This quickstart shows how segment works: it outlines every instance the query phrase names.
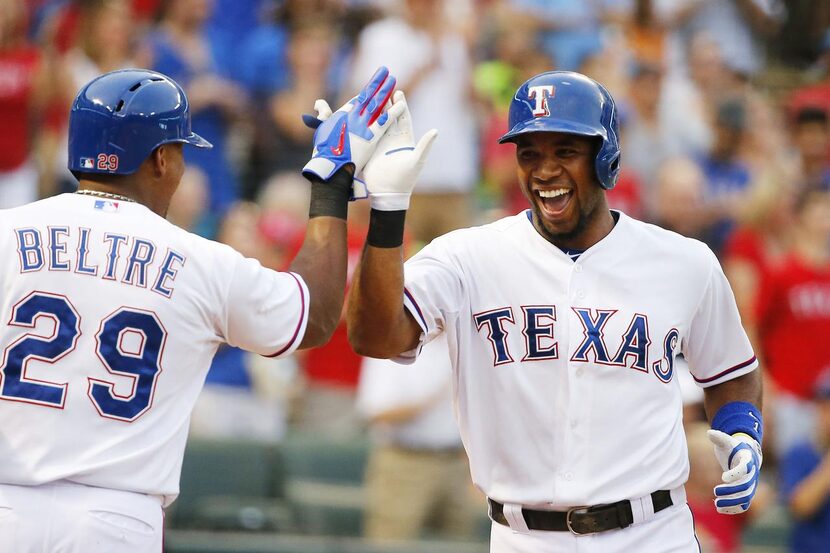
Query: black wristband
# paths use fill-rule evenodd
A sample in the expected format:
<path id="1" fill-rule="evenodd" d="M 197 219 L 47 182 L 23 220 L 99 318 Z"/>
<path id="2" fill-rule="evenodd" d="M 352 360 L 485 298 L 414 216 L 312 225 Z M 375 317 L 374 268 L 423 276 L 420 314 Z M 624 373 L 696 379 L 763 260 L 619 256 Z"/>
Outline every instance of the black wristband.
<path id="1" fill-rule="evenodd" d="M 346 167 L 342 167 L 330 177 L 329 181 L 324 181 L 312 175 L 306 175 L 311 183 L 311 196 L 309 210 L 309 218 L 324 216 L 331 216 L 347 220 L 348 206 L 353 178 L 351 173 Z"/>
<path id="2" fill-rule="evenodd" d="M 393 248 L 402 246 L 403 242 L 406 210 L 392 211 L 384 211 L 371 209 L 369 229 L 367 239 L 368 245 L 381 248 Z"/>

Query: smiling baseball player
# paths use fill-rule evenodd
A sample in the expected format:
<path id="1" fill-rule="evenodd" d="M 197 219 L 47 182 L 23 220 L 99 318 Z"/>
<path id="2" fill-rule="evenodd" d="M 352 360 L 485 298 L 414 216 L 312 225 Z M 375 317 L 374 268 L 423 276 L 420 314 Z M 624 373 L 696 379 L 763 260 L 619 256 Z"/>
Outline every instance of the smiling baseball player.
<path id="1" fill-rule="evenodd" d="M 69 167 L 80 180 L 79 190 L 0 213 L 0 317 L 0 459 L 0 553 L 162 553 L 162 509 L 176 498 L 190 415 L 216 349 L 224 342 L 273 358 L 327 342 L 341 315 L 347 269 L 346 214 L 355 169 L 359 172 L 401 108 L 384 109 L 396 82 L 383 67 L 355 98 L 327 117 L 315 134 L 313 156 L 303 171 L 311 182 L 310 217 L 304 243 L 289 272 L 274 272 L 228 247 L 186 232 L 163 219 L 184 170 L 182 146 L 210 147 L 209 143 L 191 131 L 189 104 L 182 88 L 163 74 L 142 70 L 123 70 L 99 76 L 81 89 L 73 104 L 69 124 Z"/>
<path id="2" fill-rule="evenodd" d="M 548 72 L 533 77 L 517 90 L 510 108 L 508 130 L 500 142 L 515 142 L 519 181 L 531 209 L 487 225 L 455 231 L 435 240 L 403 265 L 401 245 L 408 200 L 433 132 L 414 144 L 407 110 L 382 140 L 364 171 L 372 205 L 368 244 L 351 288 L 348 312 L 350 338 L 355 350 L 370 357 L 413 359 L 422 344 L 446 333 L 452 360 L 459 423 L 474 482 L 489 497 L 493 552 L 699 552 L 683 486 L 689 470 L 681 417 L 681 395 L 673 363 L 682 353 L 705 394 L 715 452 L 724 469 L 723 482 L 713 490 L 719 512 L 745 512 L 753 497 L 761 462 L 761 383 L 756 359 L 739 320 L 733 296 L 714 254 L 703 244 L 608 209 L 605 192 L 614 186 L 621 166 L 616 107 L 607 90 L 591 79 L 573 72 Z M 398 92 L 394 101 L 406 102 Z"/>

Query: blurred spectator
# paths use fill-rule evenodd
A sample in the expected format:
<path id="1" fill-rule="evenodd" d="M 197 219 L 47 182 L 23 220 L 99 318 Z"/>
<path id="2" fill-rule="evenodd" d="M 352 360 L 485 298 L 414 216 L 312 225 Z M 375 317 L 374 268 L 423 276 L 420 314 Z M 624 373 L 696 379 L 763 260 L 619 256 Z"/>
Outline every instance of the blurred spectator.
<path id="1" fill-rule="evenodd" d="M 269 442 L 276 442 L 285 434 L 287 415 L 287 390 L 296 373 L 296 358 L 274 359 L 265 358 L 222 344 L 216 353 L 206 378 L 205 385 L 192 412 L 190 430 L 191 436 L 206 438 L 246 438 Z M 272 257 L 266 237 L 259 231 L 261 210 L 253 203 L 238 203 L 228 210 L 217 237 L 220 242 L 230 245 L 247 257 L 253 258 L 274 269 L 280 268 L 273 263 L 279 261 Z M 172 203 L 184 198 L 174 196 Z"/>
<path id="2" fill-rule="evenodd" d="M 468 224 L 470 220 L 469 194 L 476 182 L 479 162 L 471 86 L 471 63 L 468 38 L 455 21 L 447 16 L 447 10 L 451 3 L 441 0 L 404 0 L 403 17 L 391 16 L 371 24 L 361 32 L 351 75 L 371 74 L 378 65 L 386 65 L 398 80 L 398 88 L 405 91 L 410 108 L 414 114 L 415 135 L 419 137 L 430 128 L 441 129 L 431 154 L 421 174 L 407 216 L 407 226 L 416 241 L 427 242 L 436 236 Z"/>
<path id="3" fill-rule="evenodd" d="M 758 340 L 768 373 L 777 389 L 773 413 L 776 436 L 775 450 L 780 454 L 788 450 L 795 442 L 810 438 L 814 425 L 814 414 L 811 402 L 818 375 L 830 366 L 830 352 L 825 342 L 830 333 L 830 191 L 817 189 L 808 189 L 800 194 L 796 202 L 794 222 L 790 230 L 793 239 L 791 252 L 771 273 L 764 283 L 758 303 Z"/>
<path id="4" fill-rule="evenodd" d="M 671 63 L 684 63 L 688 45 L 697 33 L 706 31 L 717 44 L 723 55 L 727 66 L 733 71 L 746 78 L 752 77 L 761 71 L 766 63 L 762 40 L 773 35 L 786 17 L 786 9 L 782 0 L 676 0 L 661 2 L 661 16 L 668 20 L 672 20 L 676 26 L 672 39 L 675 52 Z"/>
<path id="5" fill-rule="evenodd" d="M 702 208 L 706 184 L 704 175 L 698 164 L 686 157 L 677 157 L 666 160 L 659 168 L 656 175 L 656 185 L 655 222 L 661 226 L 685 236 L 700 239 L 705 238 L 707 228 L 710 222 Z"/>
<path id="6" fill-rule="evenodd" d="M 698 159 L 706 179 L 703 212 L 714 220 L 707 238 L 708 245 L 719 254 L 735 223 L 741 204 L 747 195 L 751 179 L 750 168 L 740 157 L 748 132 L 747 110 L 743 101 L 737 97 L 723 102 L 717 107 L 714 140 L 708 154 Z"/>
<path id="7" fill-rule="evenodd" d="M 808 68 L 815 60 L 819 54 L 826 31 L 830 28 L 830 2 L 816 1 L 784 0 L 787 7 L 787 18 L 774 40 L 770 40 L 766 45 L 776 62 L 792 68 L 802 70 Z"/>
<path id="8" fill-rule="evenodd" d="M 815 65 L 815 70 L 818 74 L 817 81 L 798 88 L 791 92 L 787 105 L 790 117 L 795 117 L 799 111 L 805 108 L 815 108 L 830 113 L 830 27 L 828 27 L 824 34 Z"/>
<path id="9" fill-rule="evenodd" d="M 373 443 L 366 471 L 367 507 L 364 535 L 372 540 L 400 540 L 424 537 L 426 531 L 445 537 L 463 538 L 470 537 L 474 520 L 469 470 L 453 412 L 452 385 L 452 371 L 446 339 L 441 338 L 427 345 L 413 365 L 400 365 L 390 360 L 365 358 L 362 365 L 358 396 L 358 409 L 369 421 Z"/>
<path id="10" fill-rule="evenodd" d="M 365 427 L 355 408 L 355 395 L 360 372 L 361 359 L 348 344 L 345 322 L 342 318 L 330 341 L 323 346 L 301 352 L 296 356 L 298 376 L 296 397 L 292 397 L 292 423 L 295 430 L 343 439 L 362 434 Z M 300 248 L 304 233 L 308 208 L 309 185 L 297 170 L 273 175 L 262 189 L 258 200 L 263 212 L 259 225 L 259 233 L 270 242 L 269 251 L 284 263 L 283 270 Z M 368 202 L 356 202 L 350 205 L 349 224 L 347 239 L 349 280 L 362 252 L 368 225 Z"/>
<path id="11" fill-rule="evenodd" d="M 557 67 L 563 70 L 579 70 L 587 59 L 599 53 L 603 46 L 603 24 L 609 20 L 623 20 L 625 4 L 622 0 L 602 0 L 587 2 L 576 0 L 509 0 L 513 7 L 533 19 L 542 33 L 542 44 L 547 53 L 555 62 Z"/>
<path id="12" fill-rule="evenodd" d="M 661 67 L 666 61 L 666 42 L 667 22 L 660 18 L 656 5 L 660 0 L 633 0 L 625 30 L 626 41 L 630 48 L 633 59 L 639 60 L 647 64 Z"/>
<path id="13" fill-rule="evenodd" d="M 801 177 L 801 185 L 805 187 L 830 187 L 830 159 L 827 154 L 830 149 L 830 124 L 827 111 L 817 108 L 804 107 L 795 114 L 793 134 L 793 142 L 799 158 Z"/>
<path id="14" fill-rule="evenodd" d="M 509 145 L 499 144 L 498 140 L 508 129 L 508 112 L 515 90 L 526 80 L 534 75 L 555 69 L 552 60 L 537 46 L 537 37 L 527 25 L 516 24 L 511 11 L 495 10 L 492 15 L 492 38 L 487 45 L 492 57 L 474 67 L 473 84 L 477 98 L 481 101 L 483 109 L 480 138 L 482 183 L 480 192 L 484 199 L 485 208 L 491 210 L 484 218 L 492 220 L 527 209 L 528 203 L 518 183 L 515 166 L 515 149 Z"/>
<path id="15" fill-rule="evenodd" d="M 757 487 L 751 510 L 743 514 L 727 516 L 718 513 L 712 499 L 712 488 L 721 482 L 722 470 L 716 458 L 712 453 L 712 445 L 706 433 L 710 426 L 705 420 L 686 425 L 686 434 L 689 453 L 690 467 L 689 478 L 685 485 L 688 505 L 694 514 L 695 532 L 701 546 L 701 550 L 707 553 L 738 553 L 742 551 L 742 535 L 753 520 L 757 520 L 768 506 L 773 498 L 772 488 L 762 480 Z"/>
<path id="16" fill-rule="evenodd" d="M 355 400 L 362 358 L 355 353 L 348 341 L 345 319 L 342 318 L 328 344 L 309 350 L 301 357 L 301 366 L 305 380 L 296 426 L 300 430 L 343 439 L 364 433 L 365 425 L 356 411 Z M 368 225 L 357 221 L 350 215 L 347 239 L 349 266 L 349 281 L 363 250 Z"/>
<path id="17" fill-rule="evenodd" d="M 629 98 L 621 126 L 622 135 L 621 145 L 625 152 L 625 167 L 634 172 L 643 186 L 642 197 L 645 202 L 642 210 L 649 221 L 654 219 L 656 208 L 656 179 L 658 168 L 669 156 L 666 144 L 666 136 L 672 131 L 664 127 L 659 115 L 659 106 L 663 74 L 659 66 L 637 62 L 632 69 Z"/>
<path id="18" fill-rule="evenodd" d="M 58 79 L 59 73 L 55 51 L 49 43 L 39 46 L 30 42 L 27 37 L 27 18 L 26 5 L 23 0 L 0 0 L 0 119 L 3 125 L 3 131 L 0 135 L 0 208 L 10 208 L 34 201 L 39 197 L 39 169 L 43 172 L 51 159 L 51 153 L 42 149 L 45 144 L 54 144 L 56 140 L 42 141 L 43 135 L 56 132 L 45 125 L 43 114 L 50 102 L 59 97 L 63 89 Z M 48 187 L 44 192 L 52 192 Z"/>
<path id="19" fill-rule="evenodd" d="M 830 541 L 830 380 L 827 372 L 818 382 L 815 393 L 816 411 L 816 425 L 813 435 L 795 444 L 785 455 L 780 466 L 781 493 L 794 520 L 789 540 L 791 553 L 813 553 L 826 550 Z"/>
<path id="20" fill-rule="evenodd" d="M 724 94 L 733 94 L 736 86 L 732 72 L 725 66 L 720 48 L 706 33 L 699 33 L 690 42 L 688 60 L 686 64 L 670 64 L 664 82 L 660 108 L 661 118 L 666 128 L 672 130 L 666 137 L 666 148 L 674 155 L 700 155 L 709 150 L 713 141 L 713 125 L 715 108 Z"/>
<path id="21" fill-rule="evenodd" d="M 761 290 L 773 271 L 780 265 L 790 251 L 792 240 L 790 229 L 794 221 L 795 200 L 800 186 L 785 174 L 781 173 L 773 177 L 761 179 L 744 207 L 742 221 L 731 234 L 723 250 L 721 258 L 723 269 L 730 282 L 744 327 L 757 352 L 761 350 L 757 335 L 758 302 Z"/>
<path id="22" fill-rule="evenodd" d="M 313 112 L 312 107 L 315 99 L 336 97 L 336 91 L 330 89 L 327 76 L 337 39 L 337 34 L 332 24 L 322 17 L 298 22 L 292 27 L 287 46 L 287 59 L 289 71 L 286 76 L 288 82 L 286 86 L 264 101 L 254 104 L 255 139 L 252 145 L 251 174 L 246 184 L 245 197 L 255 197 L 261 184 L 273 174 L 290 171 L 299 172 L 310 156 L 308 144 L 314 132 L 302 122 L 302 113 Z"/>
<path id="23" fill-rule="evenodd" d="M 240 45 L 245 44 L 250 35 L 254 32 L 263 16 L 268 13 L 274 11 L 275 0 L 211 0 L 211 17 L 207 20 L 204 29 L 209 36 L 219 66 L 231 69 L 231 76 L 237 76 L 233 71 L 234 66 L 242 59 Z"/>
<path id="24" fill-rule="evenodd" d="M 228 79 L 230 69 L 219 64 L 222 57 L 217 51 L 217 45 L 210 42 L 204 27 L 211 14 L 211 0 L 163 0 L 160 23 L 146 38 L 143 50 L 136 58 L 136 63 L 144 67 L 149 67 L 173 78 L 186 89 L 190 102 L 193 128 L 198 128 L 200 135 L 213 144 L 213 149 L 192 149 L 185 154 L 187 163 L 201 168 L 209 178 L 210 213 L 219 218 L 238 196 L 236 173 L 228 158 L 228 141 L 233 120 L 243 112 L 246 99 L 242 90 Z"/>
<path id="25" fill-rule="evenodd" d="M 197 231 L 201 220 L 208 207 L 208 190 L 207 177 L 198 167 L 186 167 L 179 185 L 171 200 L 167 215 L 167 220 L 183 229 L 193 232 Z"/>
<path id="26" fill-rule="evenodd" d="M 336 0 L 260 0 L 259 16 L 262 22 L 242 38 L 234 64 L 234 76 L 256 101 L 264 100 L 289 85 L 290 71 L 287 52 L 290 35 L 294 27 L 305 25 L 315 20 L 334 21 L 341 15 L 341 4 Z"/>
<path id="27" fill-rule="evenodd" d="M 136 66 L 132 58 L 136 46 L 133 39 L 132 13 L 129 0 L 84 0 L 78 7 L 78 17 L 74 43 L 66 53 L 64 63 L 71 83 L 73 95 L 85 84 L 97 76 L 110 71 Z M 56 176 L 56 190 L 62 192 L 74 191 L 77 187 L 77 181 L 67 168 L 68 137 L 64 123 L 54 161 Z"/>

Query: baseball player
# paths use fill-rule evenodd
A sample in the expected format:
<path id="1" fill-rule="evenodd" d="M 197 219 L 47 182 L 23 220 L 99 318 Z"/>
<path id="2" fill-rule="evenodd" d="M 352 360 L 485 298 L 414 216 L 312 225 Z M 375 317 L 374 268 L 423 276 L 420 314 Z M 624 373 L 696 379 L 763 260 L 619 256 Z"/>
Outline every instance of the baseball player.
<path id="1" fill-rule="evenodd" d="M 675 373 L 675 358 L 682 353 L 703 390 L 716 455 L 724 470 L 722 483 L 713 489 L 719 512 L 740 513 L 750 507 L 761 464 L 760 378 L 755 357 L 740 322 L 733 296 L 714 254 L 703 244 L 608 209 L 605 192 L 614 186 L 621 166 L 615 103 L 603 86 L 576 72 L 549 72 L 535 76 L 518 88 L 510 107 L 508 132 L 499 141 L 515 143 L 519 179 L 531 209 L 487 225 L 455 231 L 435 240 L 404 264 L 400 247 L 409 195 L 426 153 L 431 132 L 415 147 L 406 110 L 385 136 L 364 172 L 372 207 L 368 243 L 350 291 L 348 319 L 351 344 L 362 355 L 411 361 L 424 343 L 446 333 L 453 367 L 458 420 L 475 484 L 489 497 L 492 552 L 699 552 L 683 486 L 689 471 L 681 414 L 681 393 Z"/>
<path id="2" fill-rule="evenodd" d="M 184 169 L 183 146 L 212 147 L 191 130 L 189 105 L 182 87 L 162 74 L 134 69 L 112 72 L 96 78 L 81 89 L 72 105 L 69 126 L 69 168 L 79 180 L 79 190 L 0 213 L 0 325 L 0 549 L 0 553 L 158 553 L 162 551 L 162 509 L 176 498 L 190 413 L 217 347 L 224 342 L 273 358 L 325 343 L 340 319 L 346 276 L 346 214 L 354 170 L 360 170 L 403 106 L 384 109 L 396 80 L 382 67 L 358 95 L 335 112 L 328 109 L 315 135 L 313 156 L 303 171 L 311 182 L 310 218 L 304 244 L 288 273 L 268 270 L 229 247 L 198 237 L 168 223 L 163 217 Z"/>

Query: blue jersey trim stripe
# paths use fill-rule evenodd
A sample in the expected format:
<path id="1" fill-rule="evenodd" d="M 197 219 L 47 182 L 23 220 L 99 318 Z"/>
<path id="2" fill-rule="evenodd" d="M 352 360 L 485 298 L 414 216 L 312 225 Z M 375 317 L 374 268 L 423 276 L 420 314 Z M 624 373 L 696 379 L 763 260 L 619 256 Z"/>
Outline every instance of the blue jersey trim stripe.
<path id="1" fill-rule="evenodd" d="M 750 359 L 744 362 L 729 368 L 722 372 L 716 375 L 709 378 L 703 379 L 699 379 L 693 376 L 694 380 L 699 383 L 706 383 L 714 381 L 730 373 L 744 368 L 756 362 L 756 356 L 753 355 Z"/>
<path id="2" fill-rule="evenodd" d="M 404 293 L 411 303 L 420 319 L 420 321 L 422 328 L 425 333 L 428 333 L 429 328 L 425 320 L 425 318 L 418 304 L 415 300 L 411 293 L 404 287 Z"/>
<path id="3" fill-rule="evenodd" d="M 298 338 L 299 332 L 302 327 L 306 314 L 306 302 L 304 289 L 297 276 L 292 273 L 287 273 L 294 279 L 300 289 L 301 307 L 301 312 L 299 321 L 292 337 L 287 344 L 287 345 L 274 354 L 266 355 L 264 356 L 270 358 L 276 357 L 284 353 L 291 348 L 294 343 Z"/>

